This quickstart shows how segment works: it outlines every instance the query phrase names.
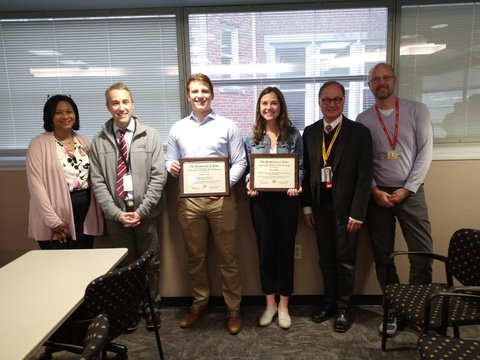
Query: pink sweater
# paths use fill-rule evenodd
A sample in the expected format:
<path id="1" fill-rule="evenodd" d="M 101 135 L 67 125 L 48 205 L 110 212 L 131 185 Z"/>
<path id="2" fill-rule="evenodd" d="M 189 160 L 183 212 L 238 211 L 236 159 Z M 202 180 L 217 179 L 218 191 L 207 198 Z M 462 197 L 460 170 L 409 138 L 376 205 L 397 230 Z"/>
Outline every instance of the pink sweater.
<path id="1" fill-rule="evenodd" d="M 49 240 L 52 235 L 51 229 L 59 225 L 62 219 L 67 223 L 73 240 L 76 240 L 73 210 L 70 195 L 61 164 L 56 153 L 54 132 L 45 132 L 32 139 L 29 145 L 26 157 L 26 170 L 28 186 L 30 196 L 28 236 L 38 240 Z M 103 235 L 103 215 L 91 191 L 92 199 L 84 224 L 84 233 L 90 235 Z M 75 134 L 85 150 L 89 153 L 89 142 L 83 135 Z"/>

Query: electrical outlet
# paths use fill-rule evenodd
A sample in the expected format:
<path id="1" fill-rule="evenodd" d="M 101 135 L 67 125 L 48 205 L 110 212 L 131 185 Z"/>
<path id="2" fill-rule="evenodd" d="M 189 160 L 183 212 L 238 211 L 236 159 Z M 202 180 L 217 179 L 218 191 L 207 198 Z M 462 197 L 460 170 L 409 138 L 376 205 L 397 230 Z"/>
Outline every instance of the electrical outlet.
<path id="1" fill-rule="evenodd" d="M 294 257 L 296 259 L 301 259 L 302 257 L 302 249 L 301 245 L 296 244 L 295 246 L 295 250 Z"/>

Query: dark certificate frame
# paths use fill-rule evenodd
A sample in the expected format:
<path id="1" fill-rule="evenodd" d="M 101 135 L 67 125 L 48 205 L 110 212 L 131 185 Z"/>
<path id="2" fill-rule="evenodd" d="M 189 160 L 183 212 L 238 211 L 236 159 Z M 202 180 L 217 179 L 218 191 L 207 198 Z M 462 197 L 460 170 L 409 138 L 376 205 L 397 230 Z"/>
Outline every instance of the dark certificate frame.
<path id="1" fill-rule="evenodd" d="M 286 191 L 292 188 L 298 189 L 299 185 L 298 164 L 298 153 L 290 153 L 286 154 L 250 154 L 250 189 L 257 191 Z"/>
<path id="2" fill-rule="evenodd" d="M 181 165 L 181 169 L 179 177 L 180 193 L 180 197 L 189 197 L 230 196 L 229 164 L 228 157 L 199 157 L 197 158 L 184 158 L 178 159 Z"/>

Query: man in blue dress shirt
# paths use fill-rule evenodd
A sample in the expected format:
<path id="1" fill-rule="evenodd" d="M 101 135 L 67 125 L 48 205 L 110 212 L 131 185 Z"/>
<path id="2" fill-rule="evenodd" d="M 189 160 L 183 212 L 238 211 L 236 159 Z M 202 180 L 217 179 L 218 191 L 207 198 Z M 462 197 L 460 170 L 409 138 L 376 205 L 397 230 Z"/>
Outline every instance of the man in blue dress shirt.
<path id="1" fill-rule="evenodd" d="M 209 285 L 206 264 L 208 237 L 210 228 L 220 257 L 220 266 L 223 282 L 223 294 L 227 309 L 227 327 L 230 334 L 239 334 L 244 324 L 240 313 L 241 289 L 237 243 L 237 229 L 238 223 L 237 204 L 234 192 L 230 190 L 230 196 L 183 197 L 179 198 L 179 221 L 188 257 L 188 267 L 194 303 L 180 322 L 181 328 L 188 328 L 194 325 L 207 310 L 209 295 Z M 166 167 L 170 174 L 176 177 L 180 176 L 181 166 L 179 159 L 183 158 L 214 157 L 228 157 L 229 169 L 229 184 L 230 188 L 242 177 L 247 164 L 241 131 L 233 121 L 218 115 L 211 109 L 211 102 L 214 97 L 213 86 L 209 77 L 203 74 L 193 74 L 187 82 L 187 96 L 192 108 L 191 114 L 173 125 L 169 133 L 166 160 Z"/>

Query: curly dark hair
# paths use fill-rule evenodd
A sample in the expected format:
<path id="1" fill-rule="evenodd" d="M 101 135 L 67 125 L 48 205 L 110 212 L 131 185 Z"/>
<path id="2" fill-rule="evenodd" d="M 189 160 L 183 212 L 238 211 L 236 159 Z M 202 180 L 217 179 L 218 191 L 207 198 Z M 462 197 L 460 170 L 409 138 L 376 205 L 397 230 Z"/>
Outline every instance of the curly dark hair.
<path id="1" fill-rule="evenodd" d="M 278 88 L 269 86 L 262 91 L 259 96 L 257 101 L 256 110 L 256 117 L 255 122 L 252 128 L 253 134 L 253 140 L 257 145 L 261 140 L 265 131 L 266 122 L 265 118 L 261 114 L 260 108 L 262 97 L 272 92 L 276 94 L 280 105 L 280 113 L 277 120 L 279 129 L 280 130 L 279 139 L 282 141 L 286 141 L 288 137 L 293 131 L 294 127 L 291 121 L 288 116 L 287 105 L 283 94 Z"/>
<path id="2" fill-rule="evenodd" d="M 43 113 L 43 117 L 44 123 L 43 127 L 47 132 L 51 132 L 54 130 L 53 125 L 53 117 L 55 113 L 56 109 L 58 103 L 62 101 L 68 102 L 72 107 L 75 114 L 76 120 L 73 126 L 72 130 L 79 130 L 80 126 L 79 121 L 79 113 L 78 108 L 76 104 L 70 96 L 66 95 L 54 95 L 49 97 L 47 101 L 44 106 Z"/>

